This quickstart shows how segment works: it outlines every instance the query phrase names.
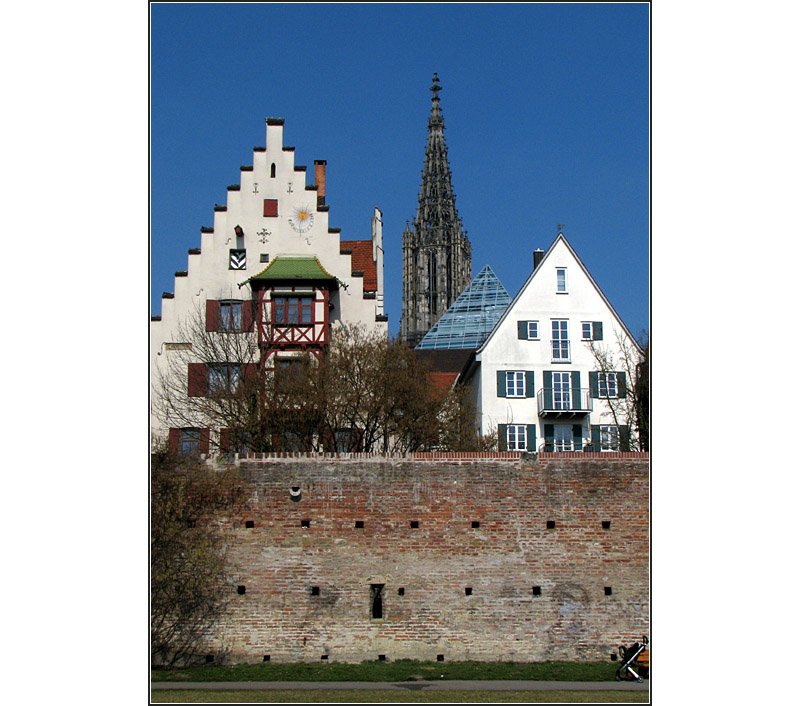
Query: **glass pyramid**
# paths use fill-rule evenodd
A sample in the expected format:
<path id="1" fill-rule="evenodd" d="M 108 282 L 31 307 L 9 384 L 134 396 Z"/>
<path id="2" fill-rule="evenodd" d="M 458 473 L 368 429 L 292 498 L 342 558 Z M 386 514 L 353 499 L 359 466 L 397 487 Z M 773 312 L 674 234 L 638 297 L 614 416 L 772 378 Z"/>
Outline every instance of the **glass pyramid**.
<path id="1" fill-rule="evenodd" d="M 416 349 L 469 349 L 478 348 L 484 341 L 510 303 L 510 296 L 488 264 L 478 274 L 417 345 Z"/>

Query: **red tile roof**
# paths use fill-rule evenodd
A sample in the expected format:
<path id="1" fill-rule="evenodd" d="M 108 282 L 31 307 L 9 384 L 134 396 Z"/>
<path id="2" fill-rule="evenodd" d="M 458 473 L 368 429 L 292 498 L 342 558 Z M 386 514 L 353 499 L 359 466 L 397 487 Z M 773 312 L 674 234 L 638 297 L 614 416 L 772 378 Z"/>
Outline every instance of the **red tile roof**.
<path id="1" fill-rule="evenodd" d="M 446 394 L 452 386 L 458 375 L 458 372 L 427 372 L 427 378 L 431 387 L 435 389 L 437 393 Z"/>
<path id="2" fill-rule="evenodd" d="M 366 292 L 373 292 L 377 291 L 377 271 L 376 264 L 372 257 L 373 245 L 371 240 L 342 240 L 340 243 L 340 250 L 347 249 L 352 250 L 351 263 L 351 272 L 359 271 L 364 273 L 363 290 Z"/>

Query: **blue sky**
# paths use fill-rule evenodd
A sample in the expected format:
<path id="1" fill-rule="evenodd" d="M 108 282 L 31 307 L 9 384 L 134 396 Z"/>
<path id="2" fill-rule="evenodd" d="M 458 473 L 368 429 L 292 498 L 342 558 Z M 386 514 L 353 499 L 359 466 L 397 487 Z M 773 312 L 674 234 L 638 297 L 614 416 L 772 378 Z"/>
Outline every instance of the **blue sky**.
<path id="1" fill-rule="evenodd" d="M 241 165 L 252 164 L 252 147 L 264 144 L 264 117 L 284 117 L 284 144 L 296 146 L 296 163 L 307 165 L 310 184 L 314 159 L 326 159 L 330 225 L 341 227 L 343 239 L 368 238 L 372 206 L 381 208 L 384 218 L 386 310 L 392 335 L 399 330 L 401 303 L 401 232 L 415 214 L 426 138 L 432 73 L 438 71 L 457 208 L 473 246 L 473 275 L 488 263 L 513 297 L 530 273 L 534 248 L 550 246 L 558 224 L 634 335 L 649 329 L 649 7 L 645 4 L 268 4 L 163 4 L 151 6 L 151 311 L 159 314 L 161 292 L 173 290 L 173 272 L 187 268 L 187 249 L 200 246 L 200 227 L 213 224 L 213 204 L 226 202 L 226 185 L 238 183 Z"/>

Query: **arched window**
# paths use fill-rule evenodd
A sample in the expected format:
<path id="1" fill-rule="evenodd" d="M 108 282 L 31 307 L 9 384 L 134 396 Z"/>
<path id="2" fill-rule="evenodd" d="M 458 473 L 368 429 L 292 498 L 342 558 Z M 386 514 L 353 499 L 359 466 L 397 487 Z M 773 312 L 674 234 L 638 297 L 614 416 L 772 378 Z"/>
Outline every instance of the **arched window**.
<path id="1" fill-rule="evenodd" d="M 270 177 L 273 178 L 276 176 L 276 167 L 275 163 L 272 163 L 271 166 L 270 173 Z"/>

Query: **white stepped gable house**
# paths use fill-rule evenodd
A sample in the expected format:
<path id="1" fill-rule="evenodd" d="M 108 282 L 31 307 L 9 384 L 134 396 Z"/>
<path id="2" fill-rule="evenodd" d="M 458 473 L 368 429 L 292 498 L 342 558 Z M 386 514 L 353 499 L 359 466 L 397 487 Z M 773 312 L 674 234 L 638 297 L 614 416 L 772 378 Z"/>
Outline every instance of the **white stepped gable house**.
<path id="1" fill-rule="evenodd" d="M 151 317 L 151 376 L 154 381 L 180 358 L 186 360 L 182 383 L 187 398 L 201 397 L 220 385 L 220 379 L 242 376 L 253 370 L 272 370 L 310 354 L 321 355 L 330 340 L 331 328 L 340 324 L 358 324 L 387 336 L 388 325 L 384 310 L 382 222 L 380 209 L 373 209 L 370 239 L 340 241 L 340 229 L 329 225 L 329 206 L 326 202 L 326 161 L 314 161 L 314 184 L 306 185 L 306 167 L 296 165 L 294 148 L 283 146 L 283 118 L 266 118 L 266 147 L 254 147 L 252 165 L 240 167 L 240 183 L 227 187 L 227 204 L 213 206 L 213 227 L 201 227 L 201 247 L 189 250 L 186 270 L 175 273 L 174 292 L 162 295 L 161 315 Z M 185 419 L 166 420 L 156 413 L 158 391 L 154 383 L 152 428 L 154 437 L 168 437 L 173 450 L 208 453 L 210 444 L 225 450 L 225 430 L 187 425 Z M 227 360 L 192 362 L 194 342 L 185 339 L 193 317 L 203 318 L 205 333 L 237 334 L 235 349 L 255 351 L 251 370 L 241 370 Z"/>
<path id="2" fill-rule="evenodd" d="M 534 252 L 534 270 L 467 366 L 460 380 L 471 387 L 477 407 L 479 431 L 486 436 L 496 432 L 500 450 L 539 451 L 606 451 L 637 450 L 637 431 L 631 396 L 637 366 L 643 352 L 561 232 L 547 252 Z"/>

